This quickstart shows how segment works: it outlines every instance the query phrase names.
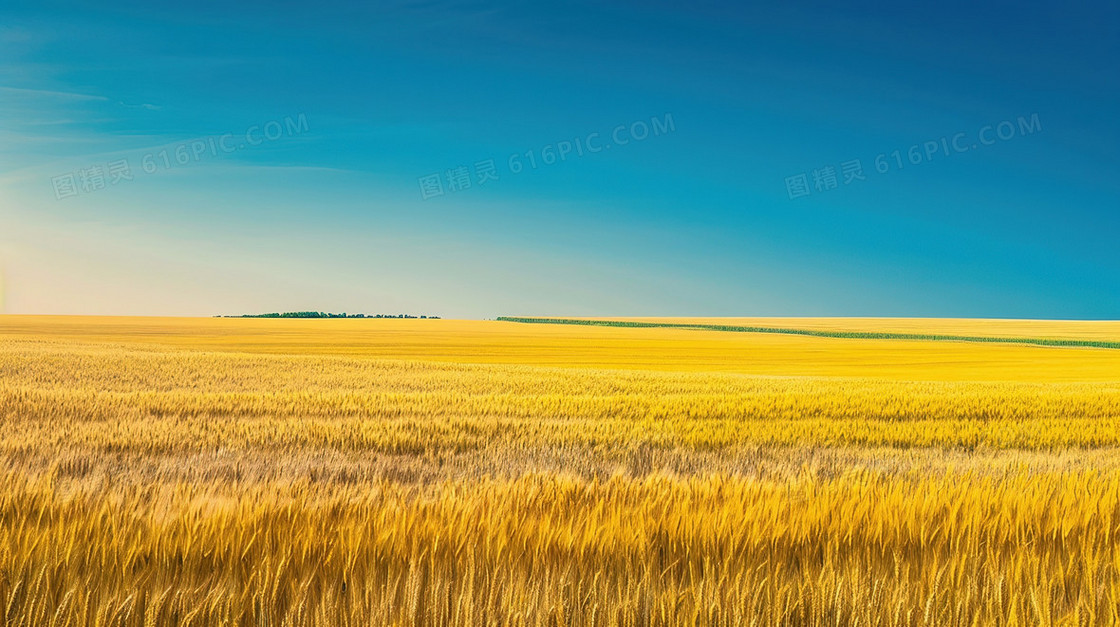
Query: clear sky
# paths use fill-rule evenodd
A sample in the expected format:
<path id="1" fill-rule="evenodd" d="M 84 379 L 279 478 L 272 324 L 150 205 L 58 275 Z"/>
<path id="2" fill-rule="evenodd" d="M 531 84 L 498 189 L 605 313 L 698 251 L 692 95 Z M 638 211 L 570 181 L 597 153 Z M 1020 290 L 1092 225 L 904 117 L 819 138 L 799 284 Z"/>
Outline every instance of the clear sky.
<path id="1" fill-rule="evenodd" d="M 483 317 L 511 314 L 588 315 L 837 315 L 1120 318 L 1120 5 L 1114 2 L 1051 4 L 943 2 L 917 8 L 851 1 L 824 8 L 797 2 L 751 7 L 740 3 L 208 2 L 6 2 L 0 7 L 0 311 L 10 313 L 149 314 L 209 315 L 309 309 Z"/>

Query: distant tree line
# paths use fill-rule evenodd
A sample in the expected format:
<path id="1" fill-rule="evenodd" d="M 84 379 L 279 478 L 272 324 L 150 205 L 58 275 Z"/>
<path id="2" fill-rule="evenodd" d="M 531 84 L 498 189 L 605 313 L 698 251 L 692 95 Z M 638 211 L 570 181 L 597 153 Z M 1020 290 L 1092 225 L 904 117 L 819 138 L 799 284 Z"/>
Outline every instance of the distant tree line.
<path id="1" fill-rule="evenodd" d="M 218 316 L 229 318 L 384 318 L 407 319 L 440 319 L 440 316 L 435 316 L 400 314 L 361 314 L 335 313 L 311 311 L 304 311 L 300 312 L 271 313 L 259 314 L 249 314 L 237 316 Z"/>

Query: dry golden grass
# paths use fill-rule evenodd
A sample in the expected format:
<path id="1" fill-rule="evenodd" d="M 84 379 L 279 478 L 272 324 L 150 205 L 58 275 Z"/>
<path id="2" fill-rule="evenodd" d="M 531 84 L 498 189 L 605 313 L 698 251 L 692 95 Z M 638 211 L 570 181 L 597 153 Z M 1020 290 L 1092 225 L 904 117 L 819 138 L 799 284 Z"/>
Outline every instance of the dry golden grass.
<path id="1" fill-rule="evenodd" d="M 1120 351 L 964 343 L 841 339 L 662 329 L 571 327 L 459 321 L 0 318 L 0 597 L 7 625 L 362 625 L 1115 624 L 1120 619 Z"/>

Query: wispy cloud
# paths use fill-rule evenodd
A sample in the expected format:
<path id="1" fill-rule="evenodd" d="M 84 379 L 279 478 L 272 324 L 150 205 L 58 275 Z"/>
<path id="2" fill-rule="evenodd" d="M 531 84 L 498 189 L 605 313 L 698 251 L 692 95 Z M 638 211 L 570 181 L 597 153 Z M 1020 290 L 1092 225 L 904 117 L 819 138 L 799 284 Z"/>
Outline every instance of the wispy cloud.
<path id="1" fill-rule="evenodd" d="M 0 93 L 4 93 L 16 96 L 20 96 L 32 98 L 46 98 L 70 100 L 101 101 L 109 101 L 107 97 L 96 95 L 64 91 L 22 88 L 4 86 L 0 86 Z"/>
<path id="2" fill-rule="evenodd" d="M 156 111 L 163 110 L 161 106 L 148 103 L 144 103 L 134 104 L 126 103 L 122 101 L 118 101 L 118 104 L 124 107 L 129 108 L 137 108 L 152 111 Z"/>

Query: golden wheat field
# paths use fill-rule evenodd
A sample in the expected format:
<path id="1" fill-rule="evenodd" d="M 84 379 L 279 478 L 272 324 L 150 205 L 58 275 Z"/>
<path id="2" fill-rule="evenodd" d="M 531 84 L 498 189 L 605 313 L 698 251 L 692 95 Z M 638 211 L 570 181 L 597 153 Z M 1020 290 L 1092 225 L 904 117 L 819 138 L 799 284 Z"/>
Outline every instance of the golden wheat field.
<path id="1" fill-rule="evenodd" d="M 5 317 L 0 320 L 0 597 L 6 625 L 1103 625 L 1120 623 L 1120 350 L 945 341 L 853 339 L 672 329 L 544 325 L 489 321 Z M 875 320 L 771 320 L 778 326 L 1120 339 L 1117 323 Z"/>

